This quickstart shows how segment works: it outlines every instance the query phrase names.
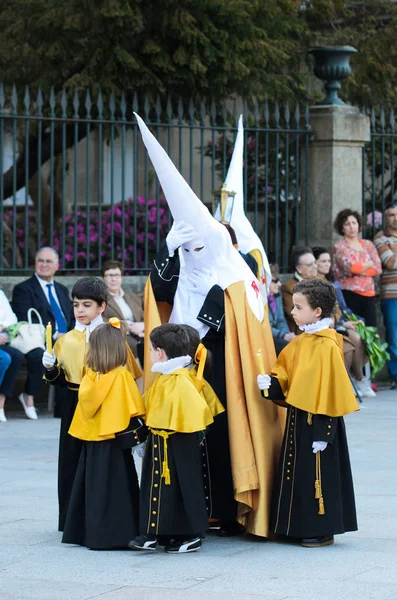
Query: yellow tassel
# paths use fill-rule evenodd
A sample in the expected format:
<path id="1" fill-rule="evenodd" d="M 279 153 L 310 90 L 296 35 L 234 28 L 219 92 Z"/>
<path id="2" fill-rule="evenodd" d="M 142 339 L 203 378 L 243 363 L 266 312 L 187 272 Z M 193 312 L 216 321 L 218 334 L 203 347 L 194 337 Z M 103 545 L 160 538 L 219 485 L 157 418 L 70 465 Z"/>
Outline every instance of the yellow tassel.
<path id="1" fill-rule="evenodd" d="M 170 485 L 171 481 L 170 476 L 170 470 L 168 464 L 168 447 L 167 440 L 169 436 L 174 434 L 176 432 L 172 432 L 166 431 L 153 429 L 149 427 L 150 431 L 155 434 L 163 438 L 164 442 L 164 459 L 162 465 L 162 475 L 161 475 L 164 479 L 166 485 Z"/>
<path id="2" fill-rule="evenodd" d="M 307 420 L 308 425 L 312 425 L 312 415 L 313 417 L 312 413 L 309 413 L 308 411 Z"/>
<path id="3" fill-rule="evenodd" d="M 325 513 L 324 501 L 322 495 L 319 499 L 319 507 L 318 514 L 320 515 L 324 515 Z"/>
<path id="4" fill-rule="evenodd" d="M 170 471 L 168 465 L 167 466 L 165 459 L 163 462 L 163 468 L 162 477 L 164 478 L 165 482 L 166 485 L 170 485 L 171 482 L 170 477 Z"/>
<path id="5" fill-rule="evenodd" d="M 321 496 L 321 484 L 319 480 L 317 479 L 316 478 L 315 485 L 315 499 L 319 499 Z"/>

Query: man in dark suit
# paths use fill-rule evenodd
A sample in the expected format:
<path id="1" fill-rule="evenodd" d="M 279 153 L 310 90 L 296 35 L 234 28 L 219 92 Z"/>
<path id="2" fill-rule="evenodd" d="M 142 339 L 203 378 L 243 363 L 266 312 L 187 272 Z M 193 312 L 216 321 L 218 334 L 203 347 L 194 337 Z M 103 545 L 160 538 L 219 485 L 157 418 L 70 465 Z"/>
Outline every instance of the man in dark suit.
<path id="1" fill-rule="evenodd" d="M 39 313 L 45 326 L 51 321 L 54 341 L 74 327 L 74 318 L 72 304 L 67 287 L 54 281 L 54 276 L 58 268 L 59 260 L 57 252 L 52 248 L 44 247 L 37 252 L 35 263 L 35 274 L 30 278 L 14 287 L 12 299 L 12 307 L 19 321 L 26 321 L 29 308 L 35 308 Z M 36 349 L 25 355 L 28 362 L 28 376 L 26 390 L 19 398 L 26 412 L 26 408 L 33 406 L 34 396 L 39 394 L 42 380 L 42 358 L 43 350 Z"/>

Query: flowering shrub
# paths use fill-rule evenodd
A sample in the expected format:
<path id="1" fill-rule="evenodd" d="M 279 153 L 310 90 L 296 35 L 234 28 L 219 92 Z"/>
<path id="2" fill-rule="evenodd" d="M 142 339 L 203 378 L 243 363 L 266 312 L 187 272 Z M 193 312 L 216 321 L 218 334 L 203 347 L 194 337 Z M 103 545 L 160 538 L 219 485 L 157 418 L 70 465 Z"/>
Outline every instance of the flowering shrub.
<path id="1" fill-rule="evenodd" d="M 69 215 L 56 221 L 54 226 L 52 243 L 47 231 L 43 231 L 40 246 L 51 245 L 59 252 L 61 270 L 71 272 L 75 269 L 99 269 L 100 262 L 113 258 L 123 262 L 127 272 L 133 269 L 147 269 L 153 261 L 157 247 L 157 229 L 159 241 L 164 239 L 168 231 L 168 207 L 164 198 L 160 198 L 158 205 L 156 200 L 147 200 L 138 196 L 135 204 L 131 197 L 123 203 L 119 202 L 112 207 L 103 209 L 99 216 L 98 206 L 92 207 L 88 216 L 85 210 L 79 209 L 75 215 Z M 35 209 L 29 209 L 29 235 L 30 261 L 32 261 L 37 247 L 37 217 Z M 25 211 L 20 211 L 16 217 L 16 235 L 17 247 L 23 256 L 25 249 Z M 13 209 L 4 212 L 4 222 L 13 230 Z M 122 247 L 124 229 L 124 252 Z M 144 259 L 147 251 L 147 265 Z M 136 239 L 136 255 L 134 254 Z"/>
<path id="2" fill-rule="evenodd" d="M 383 221 L 383 214 L 379 211 L 376 210 L 367 214 L 365 225 L 365 238 L 371 238 L 382 229 Z"/>

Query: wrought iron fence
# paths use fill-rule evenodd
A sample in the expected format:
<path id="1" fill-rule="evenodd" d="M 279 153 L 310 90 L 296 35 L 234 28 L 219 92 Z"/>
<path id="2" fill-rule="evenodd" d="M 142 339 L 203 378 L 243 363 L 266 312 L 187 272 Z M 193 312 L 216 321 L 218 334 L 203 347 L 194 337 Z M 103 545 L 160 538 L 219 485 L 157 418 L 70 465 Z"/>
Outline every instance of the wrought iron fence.
<path id="1" fill-rule="evenodd" d="M 146 96 L 142 98 L 110 95 L 105 98 L 99 90 L 93 99 L 89 91 L 69 97 L 65 90 L 44 99 L 40 89 L 33 99 L 28 88 L 22 96 L 14 89 L 6 91 L 0 85 L 0 175 L 0 215 L 3 225 L 0 234 L 0 272 L 7 273 L 28 270 L 33 264 L 35 251 L 44 245 L 56 247 L 60 257 L 60 272 L 98 272 L 104 259 L 117 258 L 125 263 L 127 273 L 133 274 L 147 271 L 155 254 L 170 225 L 170 215 L 139 134 L 133 111 L 138 112 L 148 124 L 197 195 L 211 208 L 213 191 L 220 187 L 225 177 L 232 153 L 240 111 L 235 103 L 218 105 L 191 101 L 187 104 L 170 98 L 153 102 Z M 246 210 L 272 261 L 278 262 L 283 270 L 287 269 L 291 247 L 300 240 L 307 240 L 308 190 L 307 158 L 310 130 L 308 109 L 261 105 L 254 101 L 241 107 L 245 119 L 244 173 Z"/>
<path id="2" fill-rule="evenodd" d="M 363 168 L 362 175 L 363 201 L 362 205 L 363 219 L 363 235 L 371 240 L 379 229 L 383 228 L 383 219 L 385 206 L 396 199 L 397 183 L 397 163 L 395 155 L 397 150 L 396 141 L 397 135 L 395 117 L 393 109 L 386 109 L 382 107 L 374 108 L 362 111 L 369 116 L 371 125 L 371 141 L 363 147 Z"/>

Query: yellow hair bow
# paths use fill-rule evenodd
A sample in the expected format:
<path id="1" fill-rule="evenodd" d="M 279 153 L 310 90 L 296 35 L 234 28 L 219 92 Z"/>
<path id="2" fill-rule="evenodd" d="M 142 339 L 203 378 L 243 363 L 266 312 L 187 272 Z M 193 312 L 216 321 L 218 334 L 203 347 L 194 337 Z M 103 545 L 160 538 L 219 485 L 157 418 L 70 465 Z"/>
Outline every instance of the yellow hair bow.
<path id="1" fill-rule="evenodd" d="M 119 318 L 115 317 L 111 317 L 109 320 L 109 324 L 113 327 L 120 329 L 120 322 Z"/>
<path id="2" fill-rule="evenodd" d="M 207 356 L 207 350 L 205 346 L 201 343 L 200 343 L 197 348 L 194 359 L 195 363 L 199 365 L 197 371 L 197 379 L 200 380 L 202 379 L 206 360 Z"/>

